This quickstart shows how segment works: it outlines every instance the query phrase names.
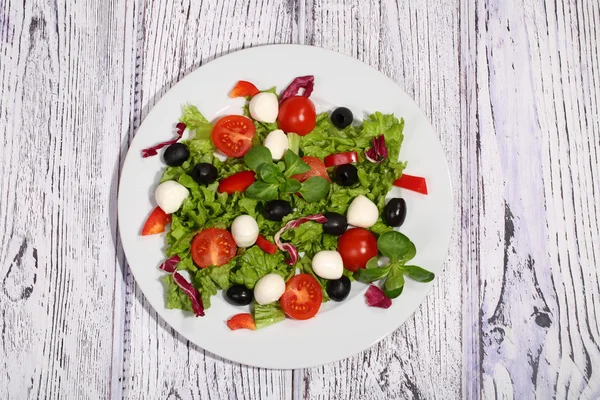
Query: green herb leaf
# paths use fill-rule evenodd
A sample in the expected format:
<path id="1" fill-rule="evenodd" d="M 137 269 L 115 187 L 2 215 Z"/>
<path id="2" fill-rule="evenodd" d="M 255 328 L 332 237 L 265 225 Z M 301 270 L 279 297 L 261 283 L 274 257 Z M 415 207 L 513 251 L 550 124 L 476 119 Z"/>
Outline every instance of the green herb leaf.
<path id="1" fill-rule="evenodd" d="M 390 265 L 383 267 L 378 267 L 378 261 L 377 257 L 372 257 L 367 263 L 365 268 L 358 268 L 358 280 L 362 282 L 368 283 L 372 282 L 377 281 L 387 276 L 390 271 Z"/>
<path id="2" fill-rule="evenodd" d="M 293 175 L 300 174 L 310 171 L 310 167 L 295 153 L 291 150 L 288 149 L 284 156 L 284 160 L 286 168 L 285 173 L 286 179 Z"/>
<path id="3" fill-rule="evenodd" d="M 404 278 L 403 273 L 400 267 L 400 264 L 394 263 L 389 266 L 390 270 L 386 280 L 383 288 L 386 296 L 392 299 L 396 298 L 402 293 L 405 281 Z"/>
<path id="4" fill-rule="evenodd" d="M 263 146 L 253 146 L 244 156 L 244 161 L 249 168 L 257 172 L 259 167 L 263 164 L 272 164 L 272 155 L 270 151 L 267 147 Z"/>
<path id="5" fill-rule="evenodd" d="M 287 179 L 286 181 L 280 188 L 283 193 L 293 193 L 297 192 L 301 189 L 301 185 L 300 182 L 294 179 Z"/>
<path id="6" fill-rule="evenodd" d="M 435 278 L 435 274 L 418 266 L 412 265 L 406 265 L 401 268 L 405 274 L 412 279 L 418 282 L 424 283 L 431 282 Z"/>
<path id="7" fill-rule="evenodd" d="M 379 251 L 393 262 L 404 263 L 413 258 L 416 254 L 416 247 L 412 241 L 402 233 L 395 231 L 391 231 L 382 234 L 377 241 Z"/>
<path id="8" fill-rule="evenodd" d="M 330 184 L 326 179 L 319 176 L 314 176 L 302 183 L 302 187 L 299 191 L 301 194 L 304 200 L 310 203 L 319 201 L 327 196 L 329 192 L 330 188 Z"/>
<path id="9" fill-rule="evenodd" d="M 249 187 L 246 192 L 247 196 L 253 199 L 259 200 L 266 201 L 277 199 L 278 195 L 278 184 L 272 184 L 261 181 L 256 181 Z"/>
<path id="10" fill-rule="evenodd" d="M 264 182 L 272 184 L 280 184 L 285 182 L 285 178 L 279 169 L 275 164 L 271 163 L 264 163 L 259 166 L 257 171 L 259 176 Z"/>

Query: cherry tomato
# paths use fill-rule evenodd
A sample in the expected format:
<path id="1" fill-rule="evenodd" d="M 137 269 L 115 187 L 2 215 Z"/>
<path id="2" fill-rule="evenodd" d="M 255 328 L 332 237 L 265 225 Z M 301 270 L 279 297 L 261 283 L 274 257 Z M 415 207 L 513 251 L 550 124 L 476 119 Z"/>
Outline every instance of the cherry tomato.
<path id="1" fill-rule="evenodd" d="M 326 167 L 336 166 L 358 162 L 359 158 L 357 152 L 353 151 L 350 152 L 340 153 L 327 156 L 324 159 L 324 163 Z"/>
<path id="2" fill-rule="evenodd" d="M 251 185 L 256 181 L 255 174 L 253 171 L 241 171 L 221 180 L 218 187 L 217 191 L 220 193 L 226 193 L 231 194 L 235 192 L 244 192 Z"/>
<path id="3" fill-rule="evenodd" d="M 240 80 L 232 90 L 229 94 L 229 98 L 246 97 L 251 97 L 259 93 L 259 91 L 254 84 L 251 83 L 251 82 Z"/>
<path id="4" fill-rule="evenodd" d="M 220 119 L 215 125 L 212 132 L 212 140 L 216 147 L 223 153 L 231 157 L 242 157 L 252 146 L 252 139 L 256 130 L 254 124 L 249 118 L 239 115 L 228 115 Z"/>
<path id="5" fill-rule="evenodd" d="M 280 300 L 281 306 L 286 315 L 297 320 L 304 320 L 312 318 L 319 311 L 322 301 L 322 289 L 318 282 L 312 275 L 306 274 L 300 274 L 293 277 L 287 282 L 285 291 Z"/>
<path id="6" fill-rule="evenodd" d="M 142 236 L 157 234 L 165 231 L 165 227 L 171 220 L 171 216 L 165 213 L 160 207 L 156 207 L 150 215 L 146 221 L 144 226 L 142 230 Z"/>
<path id="7" fill-rule="evenodd" d="M 303 182 L 314 176 L 318 176 L 322 177 L 326 179 L 330 182 L 331 181 L 327 172 L 325 165 L 319 158 L 312 156 L 306 156 L 301 159 L 311 168 L 308 172 L 301 174 L 294 175 L 290 178 Z"/>
<path id="8" fill-rule="evenodd" d="M 216 228 L 211 228 L 202 231 L 195 236 L 191 245 L 191 253 L 194 263 L 201 268 L 206 268 L 212 266 L 222 266 L 231 260 L 236 254 L 236 245 L 232 236 L 227 230 Z"/>
<path id="9" fill-rule="evenodd" d="M 338 251 L 341 255 L 345 269 L 355 272 L 360 268 L 365 268 L 366 263 L 372 258 L 378 256 L 377 240 L 372 233 L 362 228 L 353 228 L 341 235 L 338 242 Z"/>
<path id="10" fill-rule="evenodd" d="M 306 97 L 300 96 L 292 96 L 282 102 L 280 106 L 277 122 L 280 129 L 287 133 L 289 132 L 293 132 L 301 136 L 304 136 L 312 132 L 316 125 L 316 112 L 315 107 L 312 101 Z"/>
<path id="11" fill-rule="evenodd" d="M 393 183 L 396 186 L 417 192 L 423 194 L 427 195 L 428 191 L 426 182 L 425 178 L 404 174 Z"/>
<path id="12" fill-rule="evenodd" d="M 272 254 L 276 254 L 278 247 L 263 236 L 259 235 L 256 241 L 256 245 L 260 248 L 267 253 Z"/>

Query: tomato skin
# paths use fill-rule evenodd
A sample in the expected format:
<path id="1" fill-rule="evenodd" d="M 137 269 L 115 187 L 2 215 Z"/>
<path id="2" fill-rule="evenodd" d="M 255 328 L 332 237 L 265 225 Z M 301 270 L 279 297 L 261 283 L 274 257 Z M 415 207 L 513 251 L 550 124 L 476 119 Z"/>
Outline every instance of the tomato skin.
<path id="1" fill-rule="evenodd" d="M 291 178 L 303 182 L 314 176 L 319 176 L 324 178 L 331 183 L 331 180 L 328 174 L 324 163 L 318 157 L 310 156 L 305 156 L 301 158 L 304 162 L 308 164 L 311 170 L 307 172 L 302 174 L 298 174 L 291 176 Z"/>
<path id="2" fill-rule="evenodd" d="M 345 268 L 355 273 L 360 268 L 365 268 L 367 262 L 372 258 L 378 256 L 377 240 L 373 234 L 365 229 L 361 228 L 353 228 L 341 235 L 338 241 L 338 252 L 340 252 Z"/>
<path id="3" fill-rule="evenodd" d="M 410 190 L 426 195 L 428 194 L 426 179 L 422 177 L 413 176 L 411 175 L 403 174 L 402 176 L 393 182 L 393 185 L 402 188 Z"/>
<path id="4" fill-rule="evenodd" d="M 171 220 L 171 216 L 163 211 L 160 207 L 156 207 L 152 212 L 146 221 L 141 234 L 143 236 L 152 235 L 164 232 L 165 231 L 165 227 Z"/>
<path id="5" fill-rule="evenodd" d="M 256 325 L 254 320 L 251 314 L 247 313 L 240 313 L 242 314 L 237 314 L 230 318 L 227 322 L 228 327 L 232 330 L 245 329 L 256 330 Z"/>
<path id="6" fill-rule="evenodd" d="M 317 280 L 311 274 L 300 274 L 293 277 L 287 282 L 285 291 L 280 300 L 281 306 L 286 315 L 294 319 L 301 320 L 309 319 L 315 316 L 320 308 L 322 301 L 322 290 Z"/>
<path id="7" fill-rule="evenodd" d="M 231 194 L 237 192 L 244 192 L 251 185 L 256 181 L 255 174 L 253 171 L 241 171 L 221 180 L 217 189 L 218 193 L 226 193 Z"/>
<path id="8" fill-rule="evenodd" d="M 253 83 L 246 81 L 240 80 L 232 90 L 229 94 L 229 98 L 246 97 L 251 97 L 259 93 L 259 91 Z"/>
<path id="9" fill-rule="evenodd" d="M 206 268 L 212 266 L 222 266 L 231 260 L 236 254 L 237 248 L 234 240 L 231 234 L 226 230 L 218 228 L 209 228 L 198 233 L 194 238 L 191 245 L 191 253 L 194 263 L 201 268 Z"/>
<path id="10" fill-rule="evenodd" d="M 212 133 L 212 140 L 216 147 L 223 153 L 231 157 L 242 157 L 252 146 L 252 139 L 255 133 L 256 129 L 253 122 L 249 118 L 239 115 L 228 115 L 221 118 L 214 126 Z"/>
<path id="11" fill-rule="evenodd" d="M 276 254 L 278 247 L 273 243 L 268 240 L 263 236 L 259 235 L 256 241 L 256 245 L 260 248 L 267 253 L 272 254 Z"/>
<path id="12" fill-rule="evenodd" d="M 305 136 L 314 130 L 316 123 L 316 110 L 314 104 L 309 98 L 302 96 L 292 96 L 283 101 L 280 106 L 277 121 L 279 128 L 286 132 L 293 132 L 301 136 Z"/>
<path id="13" fill-rule="evenodd" d="M 355 163 L 359 161 L 358 153 L 354 151 L 349 152 L 334 154 L 324 157 L 324 163 L 326 167 L 329 167 L 341 165 Z"/>

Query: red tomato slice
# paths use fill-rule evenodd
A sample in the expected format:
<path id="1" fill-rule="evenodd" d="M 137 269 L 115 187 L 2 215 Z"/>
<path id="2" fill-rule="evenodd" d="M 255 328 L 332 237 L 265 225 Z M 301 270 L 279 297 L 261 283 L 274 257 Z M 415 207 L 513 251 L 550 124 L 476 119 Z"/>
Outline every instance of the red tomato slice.
<path id="1" fill-rule="evenodd" d="M 227 326 L 232 330 L 245 329 L 256 330 L 256 325 L 251 314 L 247 313 L 241 313 L 234 316 L 227 321 Z"/>
<path id="2" fill-rule="evenodd" d="M 354 151 L 349 152 L 341 153 L 326 156 L 324 159 L 324 163 L 326 167 L 330 167 L 358 162 L 359 160 L 358 153 Z"/>
<path id="3" fill-rule="evenodd" d="M 423 194 L 427 195 L 428 191 L 426 182 L 426 178 L 403 174 L 401 177 L 394 181 L 394 185 L 399 187 L 417 192 Z"/>
<path id="4" fill-rule="evenodd" d="M 252 146 L 252 139 L 256 130 L 254 124 L 249 118 L 239 115 L 228 115 L 220 119 L 215 125 L 212 132 L 212 140 L 216 147 L 222 152 L 228 156 L 233 157 L 242 157 Z"/>
<path id="5" fill-rule="evenodd" d="M 304 136 L 312 132 L 316 125 L 316 112 L 314 104 L 309 98 L 302 96 L 292 96 L 283 101 L 280 106 L 277 121 L 279 128 L 286 132 L 293 132 L 301 136 Z"/>
<path id="6" fill-rule="evenodd" d="M 280 300 L 283 311 L 290 317 L 299 320 L 304 320 L 312 318 L 319 311 L 322 301 L 322 294 L 321 287 L 316 279 L 312 275 L 306 274 L 300 274 L 293 277 L 287 282 L 285 291 Z"/>
<path id="7" fill-rule="evenodd" d="M 211 228 L 202 231 L 195 236 L 191 245 L 191 253 L 194 263 L 201 268 L 206 268 L 212 266 L 222 266 L 231 260 L 236 254 L 237 247 L 231 234 L 227 230 L 216 228 Z"/>
<path id="8" fill-rule="evenodd" d="M 355 272 L 360 268 L 365 268 L 367 262 L 372 258 L 378 256 L 377 240 L 372 233 L 362 228 L 354 228 L 347 231 L 341 235 L 338 241 L 338 251 L 343 259 L 344 268 L 353 272 Z"/>
<path id="9" fill-rule="evenodd" d="M 218 187 L 217 191 L 220 193 L 226 193 L 231 194 L 235 192 L 244 192 L 251 185 L 256 181 L 255 174 L 253 171 L 241 171 L 221 180 Z"/>
<path id="10" fill-rule="evenodd" d="M 324 163 L 318 158 L 313 156 L 306 156 L 301 159 L 308 164 L 311 169 L 308 172 L 301 174 L 294 175 L 290 178 L 303 182 L 314 176 L 319 176 L 324 178 L 331 182 Z"/>
<path id="11" fill-rule="evenodd" d="M 165 227 L 171 220 L 171 216 L 165 213 L 160 207 L 156 207 L 152 212 L 146 221 L 144 226 L 142 230 L 142 236 L 151 235 L 161 233 L 165 231 Z"/>
<path id="12" fill-rule="evenodd" d="M 256 245 L 260 248 L 267 253 L 272 254 L 276 254 L 277 250 L 278 249 L 276 245 L 269 241 L 263 236 L 259 235 L 256 241 Z"/>
<path id="13" fill-rule="evenodd" d="M 259 91 L 254 84 L 247 81 L 240 80 L 232 90 L 229 94 L 229 98 L 244 97 L 251 97 L 259 93 Z"/>

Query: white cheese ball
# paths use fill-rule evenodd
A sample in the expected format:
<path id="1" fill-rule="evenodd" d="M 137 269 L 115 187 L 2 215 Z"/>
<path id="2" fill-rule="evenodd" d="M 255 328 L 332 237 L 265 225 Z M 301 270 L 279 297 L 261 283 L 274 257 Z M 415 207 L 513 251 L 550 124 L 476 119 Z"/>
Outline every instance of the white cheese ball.
<path id="1" fill-rule="evenodd" d="M 348 209 L 347 214 L 347 223 L 356 227 L 367 228 L 371 227 L 378 221 L 379 213 L 377 206 L 373 202 L 363 195 L 359 195 L 353 200 Z"/>
<path id="2" fill-rule="evenodd" d="M 158 205 L 166 214 L 171 214 L 175 212 L 180 208 L 184 201 L 189 195 L 188 189 L 176 181 L 170 180 L 162 183 L 156 188 L 155 194 L 155 198 Z"/>
<path id="3" fill-rule="evenodd" d="M 277 118 L 279 109 L 278 98 L 274 93 L 266 92 L 257 94 L 250 100 L 249 109 L 252 118 L 260 122 L 269 123 L 274 123 Z"/>
<path id="4" fill-rule="evenodd" d="M 288 137 L 280 128 L 269 133 L 265 139 L 263 145 L 269 149 L 272 155 L 273 160 L 281 160 L 288 148 L 289 144 Z"/>
<path id="5" fill-rule="evenodd" d="M 278 300 L 282 296 L 285 291 L 285 280 L 278 274 L 271 273 L 262 277 L 256 284 L 254 290 L 254 296 L 257 303 L 261 305 L 265 305 Z"/>
<path id="6" fill-rule="evenodd" d="M 313 256 L 312 263 L 312 269 L 316 275 L 324 279 L 333 280 L 341 278 L 343 274 L 343 261 L 339 251 L 320 251 Z"/>
<path id="7" fill-rule="evenodd" d="M 241 215 L 234 219 L 231 228 L 231 232 L 234 239 L 238 247 L 245 248 L 252 246 L 256 241 L 258 237 L 259 233 L 259 229 L 256 220 L 252 217 L 248 215 Z"/>

